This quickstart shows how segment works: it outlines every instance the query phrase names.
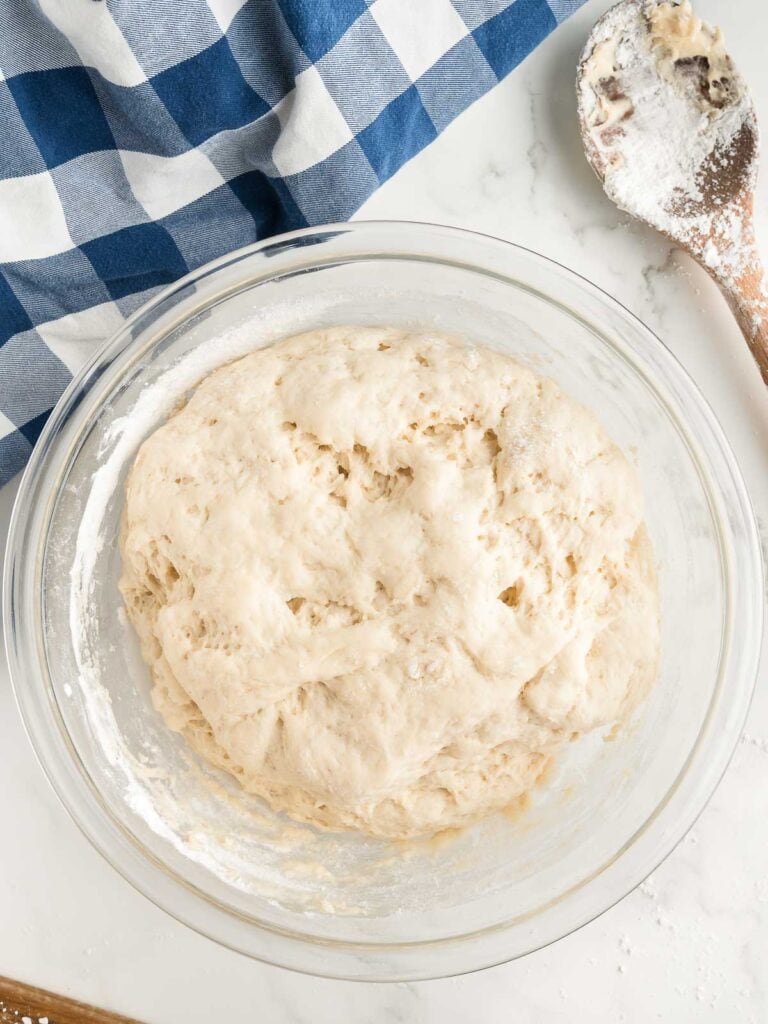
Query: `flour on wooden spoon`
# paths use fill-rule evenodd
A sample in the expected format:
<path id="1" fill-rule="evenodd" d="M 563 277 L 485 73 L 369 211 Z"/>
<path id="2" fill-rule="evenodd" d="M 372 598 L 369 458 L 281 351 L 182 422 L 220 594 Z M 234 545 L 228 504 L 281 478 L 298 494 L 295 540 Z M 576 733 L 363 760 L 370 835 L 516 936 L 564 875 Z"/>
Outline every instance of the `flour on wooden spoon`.
<path id="1" fill-rule="evenodd" d="M 617 5 L 598 23 L 590 39 L 579 79 L 579 108 L 590 161 L 603 180 L 606 193 L 621 208 L 680 242 L 694 244 L 714 233 L 723 244 L 704 245 L 704 261 L 722 271 L 722 260 L 731 262 L 734 273 L 747 256 L 746 246 L 740 246 L 742 219 L 729 211 L 729 203 L 753 189 L 757 130 L 752 103 L 744 83 L 725 50 L 720 30 L 709 27 L 694 15 L 688 0 L 678 3 L 632 0 Z"/>

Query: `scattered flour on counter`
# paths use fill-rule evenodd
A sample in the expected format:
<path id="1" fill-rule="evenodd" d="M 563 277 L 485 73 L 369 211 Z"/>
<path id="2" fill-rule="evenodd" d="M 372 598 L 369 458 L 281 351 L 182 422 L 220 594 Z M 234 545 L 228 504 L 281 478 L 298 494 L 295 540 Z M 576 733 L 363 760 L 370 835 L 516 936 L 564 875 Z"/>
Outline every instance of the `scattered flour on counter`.
<path id="1" fill-rule="evenodd" d="M 741 744 L 753 747 L 765 754 L 768 754 L 768 738 L 763 738 L 754 736 L 748 733 L 744 733 L 741 738 Z"/>

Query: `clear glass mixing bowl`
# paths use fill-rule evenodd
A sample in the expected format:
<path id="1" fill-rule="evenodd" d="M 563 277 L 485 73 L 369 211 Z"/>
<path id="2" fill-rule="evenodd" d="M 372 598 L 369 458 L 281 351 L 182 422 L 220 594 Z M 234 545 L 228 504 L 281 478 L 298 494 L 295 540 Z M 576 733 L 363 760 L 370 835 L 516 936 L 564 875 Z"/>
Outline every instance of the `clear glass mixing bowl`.
<path id="1" fill-rule="evenodd" d="M 682 368 L 648 329 L 595 286 L 546 259 L 498 240 L 452 229 L 404 223 L 355 223 L 294 233 L 238 251 L 187 276 L 138 311 L 74 380 L 46 426 L 21 485 L 10 533 L 5 590 L 6 637 L 16 696 L 36 753 L 60 798 L 89 839 L 124 876 L 158 905 L 203 934 L 259 959 L 312 973 L 360 979 L 415 979 L 459 973 L 511 959 L 557 939 L 600 913 L 635 887 L 681 839 L 716 786 L 738 739 L 755 679 L 762 625 L 761 563 L 753 515 L 732 453 L 713 415 Z M 573 744 L 552 778 L 536 792 L 530 810 L 515 821 L 498 815 L 449 840 L 395 846 L 290 824 L 198 760 L 159 720 L 148 699 L 148 676 L 120 607 L 118 533 L 125 474 L 138 445 L 210 367 L 286 334 L 344 322 L 429 325 L 507 351 L 551 378 L 595 412 L 637 464 L 645 490 L 649 527 L 658 560 L 663 604 L 663 656 L 659 683 L 635 719 L 612 743 L 598 736 Z"/>

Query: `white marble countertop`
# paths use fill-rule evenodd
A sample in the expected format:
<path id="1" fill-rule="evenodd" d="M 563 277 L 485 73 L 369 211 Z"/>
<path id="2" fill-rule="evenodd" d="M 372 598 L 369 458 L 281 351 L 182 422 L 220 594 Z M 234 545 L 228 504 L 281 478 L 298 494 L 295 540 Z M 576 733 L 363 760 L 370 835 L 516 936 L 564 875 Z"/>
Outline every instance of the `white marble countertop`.
<path id="1" fill-rule="evenodd" d="M 458 979 L 416 984 L 368 985 L 313 979 L 252 962 L 193 933 L 158 910 L 119 877 L 82 837 L 47 785 L 24 735 L 3 662 L 0 666 L 0 973 L 99 1004 L 154 1024 L 189 1024 L 249 1020 L 279 1024 L 336 1024 L 341 1021 L 513 1024 L 646 1024 L 653 1021 L 765 1024 L 768 1010 L 768 687 L 760 682 L 746 731 L 722 784 L 692 832 L 644 885 L 599 919 L 563 941 L 515 963 Z M 500 86 L 474 106 L 370 200 L 359 216 L 424 220 L 464 226 L 508 238 L 574 268 L 606 289 L 646 322 L 680 358 L 712 404 L 738 456 L 768 543 L 768 397 L 727 308 L 707 276 L 662 238 L 632 223 L 606 200 L 582 155 L 574 112 L 573 79 L 576 59 L 592 23 L 609 3 L 591 0 Z M 762 123 L 768 126 L 768 62 L 765 57 L 768 10 L 763 0 L 698 0 L 700 14 L 723 25 L 730 48 L 753 89 Z M 768 170 L 758 199 L 758 227 L 768 256 Z M 6 530 L 14 486 L 0 492 L 0 530 Z"/>

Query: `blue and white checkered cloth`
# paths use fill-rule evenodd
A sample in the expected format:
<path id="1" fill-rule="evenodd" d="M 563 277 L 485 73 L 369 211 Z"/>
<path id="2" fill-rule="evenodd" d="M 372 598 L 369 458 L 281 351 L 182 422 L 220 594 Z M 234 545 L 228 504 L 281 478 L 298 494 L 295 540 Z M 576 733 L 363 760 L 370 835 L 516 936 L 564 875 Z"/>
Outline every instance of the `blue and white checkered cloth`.
<path id="1" fill-rule="evenodd" d="M 439 134 L 467 106 L 491 88 L 584 0 L 91 0 L 0 0 L 0 484 L 22 468 L 53 405 L 79 366 L 153 291 L 234 248 L 285 230 L 348 218 L 377 187 Z"/>

